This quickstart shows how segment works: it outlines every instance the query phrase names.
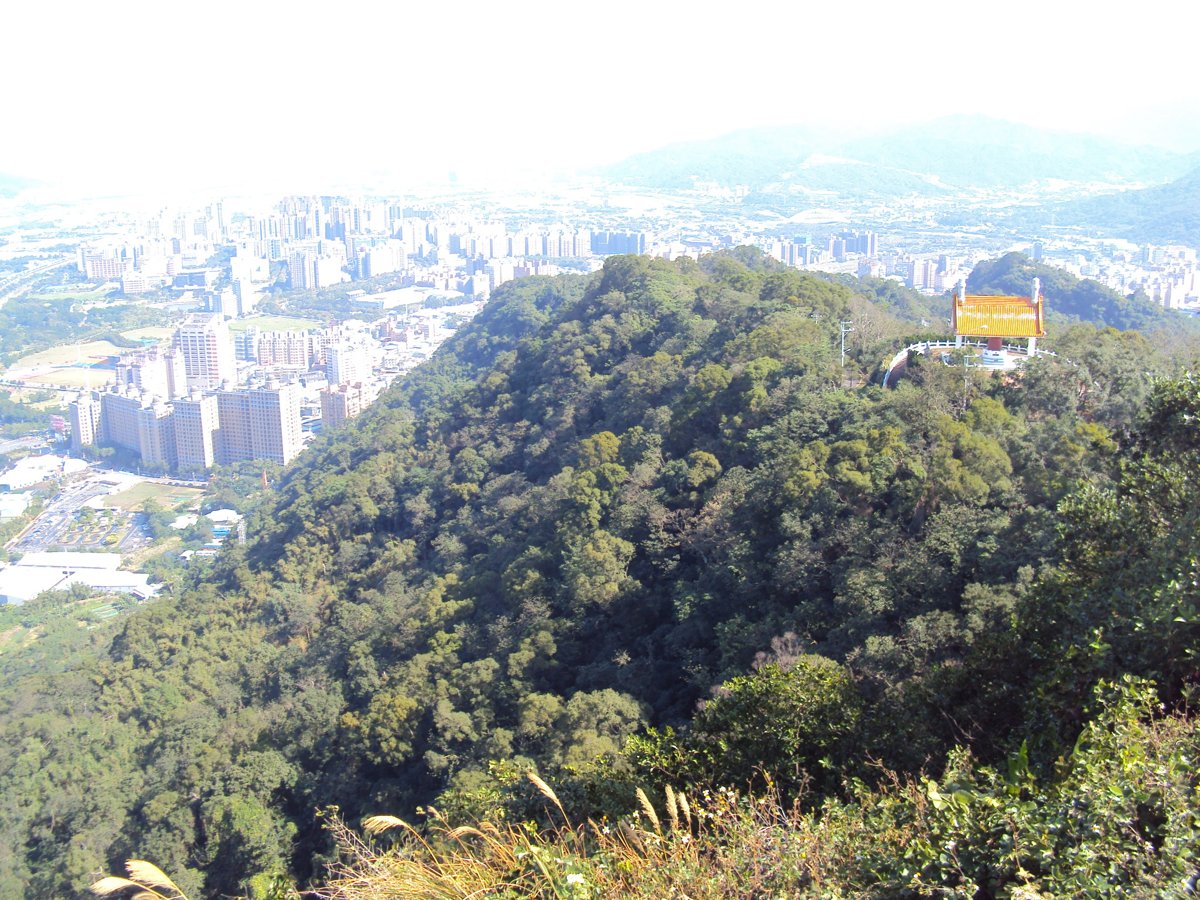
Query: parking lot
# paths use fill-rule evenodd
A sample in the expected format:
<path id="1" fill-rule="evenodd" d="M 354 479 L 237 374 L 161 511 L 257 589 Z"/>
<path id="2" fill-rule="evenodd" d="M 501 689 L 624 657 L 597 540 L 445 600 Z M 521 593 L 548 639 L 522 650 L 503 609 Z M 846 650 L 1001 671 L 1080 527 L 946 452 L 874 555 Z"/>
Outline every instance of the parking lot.
<path id="1" fill-rule="evenodd" d="M 96 510 L 80 515 L 90 502 L 141 481 L 137 477 L 123 474 L 95 473 L 65 485 L 46 505 L 42 512 L 11 549 L 24 553 L 51 550 L 97 550 L 114 551 L 132 549 L 141 545 L 147 537 L 139 522 L 144 516 L 119 510 Z"/>

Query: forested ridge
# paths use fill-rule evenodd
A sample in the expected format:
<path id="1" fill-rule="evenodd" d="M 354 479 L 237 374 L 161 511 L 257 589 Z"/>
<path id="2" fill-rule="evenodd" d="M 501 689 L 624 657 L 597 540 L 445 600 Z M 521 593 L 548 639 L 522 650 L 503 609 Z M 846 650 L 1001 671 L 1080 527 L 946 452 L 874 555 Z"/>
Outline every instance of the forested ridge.
<path id="1" fill-rule="evenodd" d="M 1034 277 L 1041 279 L 1042 293 L 1048 300 L 1046 307 L 1048 321 L 1052 324 L 1080 321 L 1123 329 L 1149 330 L 1166 326 L 1182 329 L 1195 330 L 1195 321 L 1179 312 L 1165 310 L 1142 294 L 1125 297 L 1105 285 L 1091 279 L 1079 279 L 1062 269 L 1032 260 L 1021 252 L 1010 252 L 995 260 L 985 261 L 977 265 L 968 279 L 968 288 L 972 293 L 1029 295 Z"/>
<path id="2" fill-rule="evenodd" d="M 1035 359 L 1019 377 L 999 378 L 917 361 L 896 391 L 867 385 L 869 373 L 915 325 L 850 289 L 736 251 L 693 262 L 614 256 L 593 276 L 525 279 L 503 286 L 475 322 L 347 428 L 328 433 L 284 474 L 250 521 L 248 545 L 228 549 L 205 579 L 69 649 L 53 671 L 17 671 L 0 705 L 0 896 L 69 897 L 129 856 L 154 860 L 194 897 L 265 890 L 268 880 L 319 881 L 334 850 L 318 811 L 336 805 L 347 821 L 432 803 L 458 817 L 536 818 L 544 809 L 521 773 L 537 768 L 577 816 L 616 817 L 632 808 L 635 787 L 769 791 L 804 810 L 882 808 L 900 830 L 904 816 L 871 795 L 888 778 L 957 772 L 986 798 L 988 773 L 1022 751 L 1016 773 L 1054 799 L 1080 771 L 1063 769 L 1085 729 L 1129 729 L 1182 706 L 1196 677 L 1198 389 L 1179 369 L 1197 358 L 1192 343 L 1164 347 L 1136 333 L 1072 325 L 1054 343 L 1071 364 Z M 1164 789 L 1158 799 L 1135 796 L 1186 866 L 1194 864 L 1195 827 L 1159 812 L 1178 795 Z M 879 850 L 854 877 L 883 884 L 904 866 Z M 1093 700 L 1124 676 L 1146 678 L 1103 707 Z M 845 369 L 839 363 L 838 322 L 854 320 Z M 1007 872 L 984 840 L 979 865 Z M 1150 866 L 1121 878 L 1179 877 Z M 1170 732 L 1194 747 L 1191 730 Z"/>

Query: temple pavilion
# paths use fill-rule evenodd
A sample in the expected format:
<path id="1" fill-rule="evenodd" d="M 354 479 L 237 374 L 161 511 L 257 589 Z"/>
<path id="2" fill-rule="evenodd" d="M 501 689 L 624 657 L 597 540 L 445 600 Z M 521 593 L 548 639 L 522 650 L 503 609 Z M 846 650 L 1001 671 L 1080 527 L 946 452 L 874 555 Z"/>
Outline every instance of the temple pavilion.
<path id="1" fill-rule="evenodd" d="M 987 341 L 982 360 L 985 364 L 1004 365 L 1006 358 L 1005 341 L 1028 340 L 1027 356 L 1036 355 L 1037 339 L 1044 336 L 1044 304 L 1039 279 L 1034 278 L 1031 296 L 983 296 L 967 294 L 965 278 L 961 283 L 953 301 L 952 321 L 956 346 L 962 347 L 964 338 Z"/>

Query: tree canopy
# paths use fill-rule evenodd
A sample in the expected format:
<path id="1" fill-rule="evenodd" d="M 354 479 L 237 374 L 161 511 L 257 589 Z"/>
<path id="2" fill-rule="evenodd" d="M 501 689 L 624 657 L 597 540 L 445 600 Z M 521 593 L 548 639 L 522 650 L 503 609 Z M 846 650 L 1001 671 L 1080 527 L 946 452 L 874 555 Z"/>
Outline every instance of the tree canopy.
<path id="1" fill-rule="evenodd" d="M 872 780 L 871 759 L 905 773 L 943 765 L 959 743 L 994 764 L 1036 729 L 1031 766 L 1046 766 L 1080 732 L 1092 686 L 1125 671 L 1158 680 L 1165 698 L 1183 696 L 1192 676 L 1194 534 L 1194 381 L 1153 381 L 1173 368 L 1146 340 L 1078 325 L 1092 357 L 1073 366 L 1046 360 L 1007 381 L 924 366 L 891 391 L 866 384 L 878 358 L 912 327 L 852 289 L 737 253 L 691 262 L 615 256 L 596 275 L 525 279 L 503 286 L 476 321 L 348 427 L 324 436 L 247 508 L 247 540 L 174 595 L 93 633 L 52 672 L 23 672 L 0 693 L 0 796 L 21 799 L 0 809 L 0 892 L 61 897 L 128 856 L 151 857 L 186 889 L 206 896 L 248 890 L 253 876 L 314 877 L 330 848 L 316 811 L 337 804 L 348 818 L 435 803 L 473 813 L 528 810 L 505 771 L 537 766 L 600 817 L 637 782 L 746 785 L 754 767 L 807 804 L 841 796 L 848 779 Z M 850 337 L 846 369 L 839 365 L 837 322 L 868 310 L 876 327 Z M 236 494 L 251 475 L 229 471 L 221 489 Z"/>

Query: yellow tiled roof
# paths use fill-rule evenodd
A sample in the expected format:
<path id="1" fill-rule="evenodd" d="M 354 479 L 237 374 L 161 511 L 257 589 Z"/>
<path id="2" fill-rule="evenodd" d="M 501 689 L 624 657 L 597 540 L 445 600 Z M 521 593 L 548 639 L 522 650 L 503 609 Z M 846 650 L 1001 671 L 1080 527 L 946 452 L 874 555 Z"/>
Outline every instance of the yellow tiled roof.
<path id="1" fill-rule="evenodd" d="M 1040 296 L 1035 303 L 1029 297 L 1007 296 L 979 296 L 967 295 L 964 300 L 956 294 L 954 301 L 954 330 L 956 335 L 976 337 L 998 337 L 1023 338 L 1044 336 L 1043 302 Z"/>

